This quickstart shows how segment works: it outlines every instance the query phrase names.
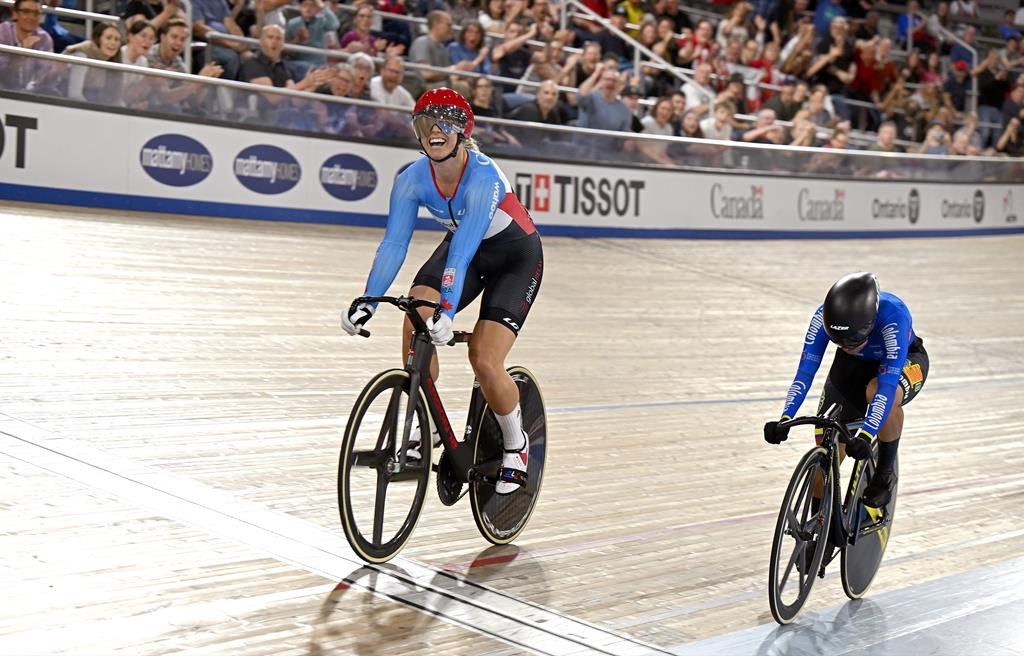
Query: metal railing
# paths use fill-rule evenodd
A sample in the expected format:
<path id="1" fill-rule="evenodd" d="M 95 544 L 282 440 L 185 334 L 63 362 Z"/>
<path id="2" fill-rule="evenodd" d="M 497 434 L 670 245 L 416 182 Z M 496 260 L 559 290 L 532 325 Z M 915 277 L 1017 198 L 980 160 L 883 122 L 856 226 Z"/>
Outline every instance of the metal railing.
<path id="1" fill-rule="evenodd" d="M 1024 178 L 1024 160 L 993 157 L 958 157 L 859 152 L 796 146 L 777 146 L 604 131 L 479 117 L 481 138 L 494 129 L 527 135 L 520 144 L 488 145 L 488 152 L 559 161 L 578 161 L 582 157 L 595 164 L 658 166 L 622 145 L 627 142 L 655 144 L 679 150 L 671 168 L 702 170 L 726 169 L 762 172 L 767 175 L 827 177 L 876 176 L 894 179 L 947 179 L 1018 182 Z M 134 83 L 141 78 L 159 78 L 190 84 L 195 88 L 219 88 L 238 93 L 249 111 L 245 123 L 326 137 L 331 135 L 314 128 L 294 128 L 282 117 L 290 114 L 272 111 L 273 104 L 261 104 L 270 96 L 291 99 L 292 103 L 279 106 L 315 116 L 318 106 L 347 106 L 369 112 L 368 116 L 385 116 L 402 129 L 386 143 L 409 145 L 411 136 L 407 110 L 360 100 L 232 81 L 55 54 L 0 45 L 0 54 L 27 59 L 43 59 L 73 67 L 82 66 L 126 75 Z M 217 119 L 237 125 L 240 120 L 229 117 L 219 105 L 203 118 Z M 91 105 L 101 109 L 106 106 L 120 107 L 119 101 L 104 102 L 92 101 Z M 30 93 L 45 103 L 52 102 L 53 93 Z M 222 94 L 203 94 L 211 104 L 222 102 Z M 367 136 L 341 133 L 342 138 L 358 138 Z M 149 108 L 162 118 L 165 110 Z M 181 116 L 180 107 L 167 107 Z M 557 135 L 559 139 L 549 139 L 542 135 Z M 24 94 L 23 89 L 7 89 Z"/>

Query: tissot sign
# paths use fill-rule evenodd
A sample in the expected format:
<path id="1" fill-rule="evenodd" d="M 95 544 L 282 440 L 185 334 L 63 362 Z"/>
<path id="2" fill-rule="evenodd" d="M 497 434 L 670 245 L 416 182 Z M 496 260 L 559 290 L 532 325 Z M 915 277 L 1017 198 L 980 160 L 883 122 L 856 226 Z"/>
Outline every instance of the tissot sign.
<path id="1" fill-rule="evenodd" d="M 532 213 L 540 214 L 552 212 L 563 215 L 567 214 L 627 217 L 639 217 L 643 209 L 642 200 L 646 182 L 641 179 L 608 178 L 600 176 L 516 173 L 515 178 L 515 191 L 521 202 Z"/>

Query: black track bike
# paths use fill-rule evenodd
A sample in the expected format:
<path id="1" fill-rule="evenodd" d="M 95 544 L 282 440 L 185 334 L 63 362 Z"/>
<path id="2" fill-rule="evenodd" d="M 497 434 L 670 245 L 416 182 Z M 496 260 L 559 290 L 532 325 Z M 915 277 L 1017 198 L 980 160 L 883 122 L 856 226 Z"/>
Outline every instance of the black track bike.
<path id="1" fill-rule="evenodd" d="M 542 394 L 533 374 L 519 365 L 507 369 L 519 389 L 523 427 L 530 438 L 526 483 L 510 495 L 497 495 L 495 485 L 503 451 L 502 432 L 484 398 L 478 383 L 474 381 L 464 438 L 457 440 L 429 371 L 434 348 L 425 322 L 416 310 L 426 306 L 440 312 L 438 303 L 406 297 L 361 297 L 356 302 L 386 303 L 398 307 L 409 317 L 414 330 L 404 369 L 389 369 L 375 376 L 358 395 L 342 440 L 337 483 L 340 517 L 345 534 L 354 551 L 368 563 L 382 563 L 394 557 L 405 545 L 416 526 L 427 491 L 431 470 L 436 471 L 436 490 L 443 505 L 453 505 L 468 491 L 475 523 L 485 539 L 495 544 L 508 544 L 521 533 L 535 508 L 542 482 L 546 450 L 546 416 Z M 431 424 L 437 427 L 444 452 L 436 465 L 432 464 Z M 454 342 L 469 343 L 472 333 L 456 332 Z"/>
<path id="2" fill-rule="evenodd" d="M 866 506 L 860 500 L 877 464 L 877 440 L 871 444 L 871 458 L 855 461 L 844 499 L 840 500 L 840 471 L 839 444 L 849 442 L 860 421 L 845 425 L 839 421 L 841 406 L 834 404 L 820 416 L 801 417 L 779 423 L 784 427 L 811 425 L 825 429 L 822 441 L 803 456 L 793 473 L 784 497 L 775 529 L 769 569 L 769 603 L 773 617 L 779 624 L 788 624 L 797 616 L 811 592 L 815 577 L 824 578 L 826 566 L 840 553 L 841 557 L 841 577 L 845 594 L 852 599 L 859 599 L 866 593 L 878 569 L 888 542 L 896 506 L 896 489 L 888 506 L 880 510 Z M 817 487 L 821 494 L 820 506 L 815 510 L 812 493 Z"/>

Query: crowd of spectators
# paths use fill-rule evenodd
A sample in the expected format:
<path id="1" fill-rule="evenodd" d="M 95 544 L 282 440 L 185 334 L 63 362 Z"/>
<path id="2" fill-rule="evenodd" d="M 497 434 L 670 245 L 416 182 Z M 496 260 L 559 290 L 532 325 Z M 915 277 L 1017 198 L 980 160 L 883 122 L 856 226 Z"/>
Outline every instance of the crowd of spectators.
<path id="1" fill-rule="evenodd" d="M 563 29 L 555 0 L 353 0 L 343 7 L 333 0 L 192 0 L 191 25 L 178 0 L 131 0 L 124 4 L 120 23 L 98 23 L 88 39 L 74 36 L 35 0 L 16 0 L 9 20 L 0 24 L 0 43 L 100 60 L 377 102 L 408 109 L 425 89 L 450 85 L 466 95 L 479 115 L 624 132 L 786 145 L 849 149 L 852 134 L 878 133 L 868 150 L 917 153 L 1024 156 L 1024 57 L 1021 46 L 1024 10 L 1008 10 L 986 38 L 979 35 L 975 0 L 908 1 L 900 14 L 883 15 L 875 0 L 744 0 L 729 3 L 720 19 L 693 18 L 674 0 L 582 0 L 588 12 L 577 12 Z M 0 58 L 0 84 L 5 89 L 52 92 L 87 101 L 187 112 L 209 103 L 231 103 L 204 85 L 31 59 Z M 288 125 L 367 136 L 402 135 L 409 128 L 365 107 L 328 104 L 300 111 L 299 102 L 263 92 L 238 105 L 255 114 L 288 118 Z M 652 162 L 671 163 L 674 152 L 662 142 L 638 138 L 628 146 Z M 480 141 L 516 146 L 526 140 L 528 130 L 480 128 Z M 401 14 L 425 17 L 424 30 L 394 17 Z M 185 50 L 200 41 L 190 70 L 186 65 Z M 286 52 L 286 44 L 308 46 L 316 51 Z M 257 38 L 258 46 L 242 40 L 221 39 L 218 35 Z M 551 132 L 546 141 L 565 141 L 564 133 Z M 685 70 L 683 77 L 662 64 Z M 408 63 L 433 67 L 422 71 Z"/>

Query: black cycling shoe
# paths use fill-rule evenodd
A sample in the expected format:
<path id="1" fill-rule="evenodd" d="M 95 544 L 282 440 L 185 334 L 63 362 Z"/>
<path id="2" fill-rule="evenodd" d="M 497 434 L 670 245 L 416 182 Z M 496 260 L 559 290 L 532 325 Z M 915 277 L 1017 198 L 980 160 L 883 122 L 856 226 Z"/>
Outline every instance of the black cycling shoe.
<path id="1" fill-rule="evenodd" d="M 875 472 L 871 480 L 864 491 L 862 498 L 864 505 L 874 508 L 883 508 L 888 505 L 892 498 L 892 493 L 896 485 L 898 477 L 893 470 L 880 470 Z"/>
<path id="2" fill-rule="evenodd" d="M 796 558 L 796 567 L 801 574 L 807 575 L 811 575 L 814 573 L 809 571 L 813 564 L 814 557 L 817 544 L 816 540 L 810 540 L 805 543 L 804 551 Z"/>

